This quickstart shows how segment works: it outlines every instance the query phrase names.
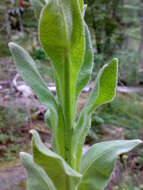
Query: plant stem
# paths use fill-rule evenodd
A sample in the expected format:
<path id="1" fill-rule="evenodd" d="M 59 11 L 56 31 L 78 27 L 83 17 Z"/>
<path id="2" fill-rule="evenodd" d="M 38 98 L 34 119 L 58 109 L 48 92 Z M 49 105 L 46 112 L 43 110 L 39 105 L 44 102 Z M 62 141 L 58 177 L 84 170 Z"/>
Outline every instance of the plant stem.
<path id="1" fill-rule="evenodd" d="M 63 107 L 65 123 L 65 136 L 64 134 L 65 140 L 65 159 L 71 166 L 71 141 L 72 131 L 72 127 L 71 110 L 71 103 L 70 88 L 71 84 L 70 83 L 70 62 L 67 49 L 65 51 L 65 65 L 64 78 L 65 76 L 64 85 L 64 96 L 63 103 L 64 103 Z"/>

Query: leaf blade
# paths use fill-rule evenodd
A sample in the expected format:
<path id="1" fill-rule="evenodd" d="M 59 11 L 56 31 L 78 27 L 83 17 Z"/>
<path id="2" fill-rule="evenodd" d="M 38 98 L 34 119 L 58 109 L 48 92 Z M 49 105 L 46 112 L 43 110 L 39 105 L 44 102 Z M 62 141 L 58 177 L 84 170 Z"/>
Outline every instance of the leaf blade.
<path id="1" fill-rule="evenodd" d="M 93 65 L 93 52 L 92 47 L 90 34 L 88 28 L 88 27 L 85 22 L 85 40 L 86 38 L 85 45 L 85 51 L 83 64 L 82 64 L 78 74 L 78 76 L 76 88 L 76 96 L 77 98 L 82 89 L 86 86 L 90 79 Z"/>
<path id="2" fill-rule="evenodd" d="M 26 153 L 21 152 L 20 155 L 20 156 L 22 163 L 26 169 L 28 173 L 27 188 L 27 190 L 56 190 L 56 189 L 53 183 L 49 177 L 47 175 L 43 169 L 35 163 L 34 162 L 32 156 Z"/>
<path id="3" fill-rule="evenodd" d="M 82 154 L 82 150 L 85 140 L 86 136 L 91 125 L 91 117 L 87 115 L 89 114 L 82 113 L 80 116 L 80 117 L 76 125 L 76 129 L 75 127 L 74 130 L 72 140 L 72 155 L 73 167 L 78 171 L 80 171 L 80 165 Z"/>
<path id="4" fill-rule="evenodd" d="M 75 98 L 75 88 L 78 72 L 82 63 L 84 54 L 84 48 L 85 50 L 84 43 L 84 28 L 82 16 L 79 9 L 78 0 L 70 0 L 66 1 L 64 0 L 62 4 L 58 1 L 53 0 L 47 4 L 42 12 L 40 23 L 40 40 L 43 47 L 52 61 L 55 71 L 58 83 L 60 89 L 61 99 L 60 99 L 63 105 L 64 113 L 70 114 L 71 118 L 74 114 Z M 70 110 L 66 111 L 68 106 Z M 71 101 L 68 100 L 70 96 Z M 65 117 L 68 118 L 69 116 Z"/>
<path id="5" fill-rule="evenodd" d="M 87 102 L 84 108 L 88 110 L 88 113 L 92 113 L 96 108 L 103 104 L 111 102 L 114 98 L 116 94 L 116 88 L 118 76 L 118 59 L 113 59 L 111 63 L 108 64 L 103 66 L 103 67 L 100 71 L 95 82 L 95 84 L 90 94 Z"/>
<path id="6" fill-rule="evenodd" d="M 115 161 L 118 155 L 125 153 L 129 151 L 142 142 L 143 141 L 137 140 L 123 140 L 119 141 L 113 141 L 98 143 L 92 146 L 83 157 L 81 164 L 81 172 L 83 175 L 83 177 L 79 186 L 78 190 L 85 190 L 88 186 L 88 189 L 93 190 L 99 190 L 104 189 L 107 184 L 114 167 Z"/>
<path id="7" fill-rule="evenodd" d="M 76 169 L 79 170 L 80 160 L 82 153 L 82 147 L 84 143 L 85 139 L 86 136 L 90 127 L 90 123 L 84 121 L 86 117 L 86 120 L 90 121 L 92 112 L 99 106 L 108 102 L 112 101 L 115 96 L 117 79 L 118 63 L 116 59 L 115 59 L 109 64 L 104 66 L 100 71 L 95 82 L 95 84 L 83 109 L 81 112 L 77 122 L 75 126 L 72 141 L 73 139 L 73 160 L 75 156 Z M 110 74 L 110 78 L 109 76 Z"/>
<path id="8" fill-rule="evenodd" d="M 84 53 L 85 49 L 84 23 L 82 15 L 80 9 L 79 2 L 76 0 L 62 0 L 64 1 L 56 0 L 52 0 L 47 3 L 43 10 L 41 15 L 39 28 L 40 34 L 40 38 L 41 44 L 51 60 L 54 69 L 56 81 L 56 87 L 58 90 L 58 101 L 60 105 L 60 108 L 63 114 L 63 121 L 64 121 L 62 126 L 58 126 L 59 130 L 58 132 L 64 135 L 64 139 L 65 151 L 65 158 L 69 164 L 71 161 L 71 135 L 75 116 L 76 96 L 76 84 L 78 73 L 83 62 Z"/>
<path id="9" fill-rule="evenodd" d="M 68 185 L 74 187 L 78 184 L 81 177 L 81 175 L 70 167 L 65 161 L 64 159 L 57 154 L 46 148 L 43 143 L 42 143 L 38 134 L 36 131 L 32 130 L 33 140 L 33 153 L 34 161 L 44 169 L 50 178 L 51 178 L 55 185 L 58 190 L 66 190 L 68 187 Z"/>
<path id="10" fill-rule="evenodd" d="M 47 106 L 52 109 L 55 108 L 56 110 L 57 105 L 56 101 L 54 97 L 49 90 L 47 86 L 41 77 L 39 73 L 33 60 L 30 56 L 23 48 L 16 44 L 11 42 L 10 44 L 9 42 L 9 47 L 15 62 L 16 66 L 17 69 L 21 76 L 24 80 L 32 89 L 39 99 L 41 103 L 46 105 Z"/>

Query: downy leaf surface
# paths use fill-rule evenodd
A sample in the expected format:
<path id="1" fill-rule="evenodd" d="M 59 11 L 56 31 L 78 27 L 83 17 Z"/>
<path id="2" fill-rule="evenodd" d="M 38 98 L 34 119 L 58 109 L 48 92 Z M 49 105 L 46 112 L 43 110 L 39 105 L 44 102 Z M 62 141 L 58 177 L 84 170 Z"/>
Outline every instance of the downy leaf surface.
<path id="1" fill-rule="evenodd" d="M 74 115 L 75 107 L 75 97 L 76 91 L 75 93 L 76 84 L 78 73 L 83 62 L 85 48 L 84 27 L 84 23 L 79 6 L 79 2 L 76 0 L 65 0 L 61 2 L 60 0 L 53 0 L 49 1 L 42 12 L 40 22 L 40 40 L 43 47 L 48 55 L 51 59 L 54 67 L 58 83 L 58 88 L 60 91 L 60 99 L 63 109 L 66 125 L 70 127 L 72 123 L 72 119 Z"/>
<path id="2" fill-rule="evenodd" d="M 80 180 L 81 176 L 81 174 L 72 169 L 65 161 L 64 159 L 54 152 L 53 152 L 50 150 L 42 143 L 38 134 L 36 131 L 32 130 L 33 140 L 33 154 L 34 160 L 38 165 L 42 167 L 53 182 L 57 189 L 59 190 L 76 189 L 76 187 Z"/>
<path id="3" fill-rule="evenodd" d="M 118 61 L 117 59 L 113 59 L 111 63 L 104 65 L 103 67 L 100 71 L 98 75 L 93 88 L 90 94 L 87 102 L 85 106 L 85 109 L 89 112 L 87 113 L 92 113 L 96 108 L 106 103 L 107 103 L 111 102 L 114 98 L 116 94 L 116 89 L 118 77 Z"/>
<path id="4" fill-rule="evenodd" d="M 42 78 L 41 77 L 37 69 L 34 61 L 31 57 L 23 48 L 18 45 L 14 43 L 9 43 L 9 47 L 15 62 L 16 66 L 17 69 L 23 79 L 32 89 L 37 96 L 41 103 L 47 106 L 53 110 L 54 108 L 55 110 L 57 109 L 57 105 L 56 101 L 54 97 L 48 88 L 46 84 Z"/>
<path id="5" fill-rule="evenodd" d="M 84 4 L 83 0 L 79 0 L 80 8 L 82 14 L 83 11 Z"/>
<path id="6" fill-rule="evenodd" d="M 85 139 L 86 136 L 91 125 L 90 124 L 91 114 L 95 109 L 101 105 L 106 103 L 112 101 L 115 96 L 116 92 L 117 79 L 118 71 L 118 64 L 117 59 L 114 59 L 112 62 L 104 66 L 103 67 L 100 71 L 95 82 L 95 84 L 83 109 L 80 114 L 77 124 L 75 126 L 72 141 L 73 160 L 77 160 L 75 161 L 76 169 L 80 170 L 79 169 L 80 165 L 80 161 L 82 154 L 82 149 Z"/>
<path id="7" fill-rule="evenodd" d="M 86 136 L 88 133 L 88 131 L 91 125 L 91 117 L 86 114 L 83 113 L 80 117 L 76 125 L 76 129 L 75 127 L 72 140 L 72 164 L 73 168 L 77 170 L 78 171 L 80 171 L 80 164 L 82 153 L 83 146 L 85 141 Z"/>
<path id="8" fill-rule="evenodd" d="M 62 114 L 63 121 L 61 122 L 60 117 L 57 127 L 56 127 L 58 131 L 56 131 L 57 136 L 59 136 L 58 143 L 62 142 L 64 150 L 64 156 L 66 160 L 70 165 L 71 161 L 71 140 L 73 124 L 75 115 L 76 95 L 76 87 L 78 74 L 80 69 L 83 62 L 85 50 L 85 33 L 83 17 L 80 9 L 80 5 L 83 1 L 71 0 L 52 0 L 47 3 L 41 13 L 39 29 L 40 37 L 41 44 L 46 52 L 50 58 L 54 69 L 55 75 L 55 82 L 57 90 L 59 105 L 60 103 L 59 109 Z M 63 137 L 61 141 L 61 138 L 59 134 L 63 134 L 64 138 Z M 63 152 L 59 154 L 63 156 Z M 62 147 L 59 148 L 62 150 Z"/>
<path id="9" fill-rule="evenodd" d="M 103 190 L 107 184 L 109 180 L 115 164 L 116 159 L 119 155 L 127 152 L 131 150 L 136 146 L 142 142 L 139 140 L 120 140 L 118 141 L 110 141 L 106 142 L 98 143 L 92 146 L 83 157 L 82 159 L 81 166 L 81 172 L 83 176 L 79 185 L 78 190 Z"/>
<path id="10" fill-rule="evenodd" d="M 28 173 L 27 186 L 27 190 L 57 190 L 54 185 L 50 178 L 49 178 L 44 170 L 39 166 L 35 163 L 34 162 L 32 156 L 29 154 L 20 152 L 22 153 L 20 155 L 22 163 L 26 169 Z"/>
<path id="11" fill-rule="evenodd" d="M 86 38 L 85 45 L 85 51 L 83 64 L 82 64 L 78 74 L 78 76 L 76 88 L 76 96 L 77 98 L 82 89 L 86 86 L 90 79 L 92 70 L 93 62 L 93 54 L 91 41 L 91 37 L 89 32 L 88 27 L 85 22 L 85 40 Z"/>

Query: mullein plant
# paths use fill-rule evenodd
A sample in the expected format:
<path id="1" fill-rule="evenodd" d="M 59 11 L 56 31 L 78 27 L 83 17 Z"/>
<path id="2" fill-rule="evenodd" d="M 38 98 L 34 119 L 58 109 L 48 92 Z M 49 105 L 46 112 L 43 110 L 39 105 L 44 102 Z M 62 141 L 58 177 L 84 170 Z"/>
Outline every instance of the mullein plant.
<path id="1" fill-rule="evenodd" d="M 77 114 L 78 98 L 83 88 L 87 85 L 90 80 L 93 62 L 93 53 L 90 34 L 84 19 L 84 15 L 86 7 L 82 0 L 31 0 L 36 15 L 39 21 L 39 36 L 41 45 L 51 60 L 54 74 L 54 79 L 57 94 L 55 98 L 51 92 L 50 92 L 46 84 L 40 75 L 33 60 L 27 52 L 21 47 L 13 42 L 9 43 L 9 47 L 16 65 L 17 69 L 21 76 L 32 89 L 37 96 L 41 103 L 47 107 L 47 111 L 45 115 L 45 121 L 51 126 L 53 134 L 52 150 L 48 149 L 41 140 L 38 133 L 34 130 L 31 131 L 32 135 L 32 155 L 21 152 L 20 155 L 22 163 L 26 169 L 28 174 L 27 185 L 27 190 L 101 190 L 105 188 L 109 180 L 117 158 L 120 154 L 128 152 L 142 142 L 139 140 L 120 140 L 97 143 L 89 148 L 85 155 L 82 155 L 82 151 L 86 137 L 91 125 L 91 114 L 101 105 L 112 101 L 115 97 L 116 91 L 118 67 L 118 60 L 114 59 L 100 70 L 95 82 L 92 90 L 89 94 L 87 101 L 79 114 Z"/>

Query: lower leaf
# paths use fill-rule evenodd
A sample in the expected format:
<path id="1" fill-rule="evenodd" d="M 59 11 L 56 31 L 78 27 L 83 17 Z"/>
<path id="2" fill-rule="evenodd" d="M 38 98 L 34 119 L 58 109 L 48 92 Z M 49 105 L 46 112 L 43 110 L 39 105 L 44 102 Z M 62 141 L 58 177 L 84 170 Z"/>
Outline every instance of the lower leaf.
<path id="1" fill-rule="evenodd" d="M 43 168 L 46 173 L 50 178 L 51 179 L 58 190 L 75 190 L 82 176 L 81 175 L 81 174 L 72 169 L 66 162 L 63 158 L 54 152 L 50 150 L 42 143 L 38 134 L 36 131 L 32 130 L 33 140 L 33 144 L 32 142 L 33 148 L 33 154 L 34 160 L 37 164 Z"/>
<path id="2" fill-rule="evenodd" d="M 83 157 L 82 159 L 81 166 L 81 172 L 83 176 L 79 185 L 78 190 L 103 190 L 107 184 L 109 180 L 115 164 L 116 158 L 121 154 L 125 153 L 129 151 L 142 142 L 143 141 L 137 140 L 122 140 L 118 141 L 113 141 L 98 143 L 92 146 Z"/>
<path id="3" fill-rule="evenodd" d="M 36 163 L 35 164 L 31 155 L 26 153 L 21 153 L 20 156 L 21 156 L 21 160 L 24 166 L 27 170 L 28 174 L 27 186 L 27 190 L 57 190 L 54 185 L 50 178 L 49 178 L 44 170 L 39 166 Z"/>

